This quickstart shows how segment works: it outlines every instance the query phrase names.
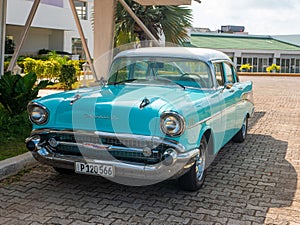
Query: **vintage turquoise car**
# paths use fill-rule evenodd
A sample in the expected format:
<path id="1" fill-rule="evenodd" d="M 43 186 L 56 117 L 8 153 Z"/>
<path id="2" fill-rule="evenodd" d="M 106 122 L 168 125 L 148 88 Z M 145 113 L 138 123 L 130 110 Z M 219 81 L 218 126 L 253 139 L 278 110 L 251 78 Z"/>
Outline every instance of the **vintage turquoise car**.
<path id="1" fill-rule="evenodd" d="M 86 88 L 51 95 L 29 102 L 28 110 L 33 126 L 32 134 L 26 141 L 27 147 L 38 161 L 51 166 L 59 172 L 73 171 L 77 173 L 103 176 L 113 181 L 128 185 L 148 185 L 168 179 L 178 179 L 180 187 L 186 190 L 198 190 L 204 182 L 206 170 L 220 149 L 229 141 L 244 142 L 247 132 L 248 118 L 252 116 L 254 109 L 252 97 L 252 82 L 240 82 L 232 62 L 226 55 L 218 51 L 198 48 L 160 47 L 156 48 L 143 48 L 121 52 L 114 59 L 110 69 L 108 82 L 98 87 Z"/>

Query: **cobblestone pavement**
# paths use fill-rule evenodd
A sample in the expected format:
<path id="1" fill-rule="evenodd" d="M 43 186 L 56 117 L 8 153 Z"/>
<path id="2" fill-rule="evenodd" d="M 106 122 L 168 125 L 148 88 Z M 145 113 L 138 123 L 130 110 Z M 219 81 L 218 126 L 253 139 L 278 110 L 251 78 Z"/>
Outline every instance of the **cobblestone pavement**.
<path id="1" fill-rule="evenodd" d="M 176 181 L 166 181 L 162 183 L 145 187 L 129 187 L 112 183 L 102 178 L 77 175 L 58 175 L 53 169 L 46 166 L 39 166 L 30 171 L 0 183 L 0 224 L 129 224 L 250 224 L 270 224 L 291 225 L 300 224 L 300 97 L 300 78 L 241 77 L 243 81 L 249 79 L 254 81 L 256 109 L 255 116 L 250 122 L 250 130 L 246 143 L 238 144 L 229 143 L 222 149 L 209 169 L 206 182 L 202 189 L 197 192 L 186 192 L 179 190 Z"/>

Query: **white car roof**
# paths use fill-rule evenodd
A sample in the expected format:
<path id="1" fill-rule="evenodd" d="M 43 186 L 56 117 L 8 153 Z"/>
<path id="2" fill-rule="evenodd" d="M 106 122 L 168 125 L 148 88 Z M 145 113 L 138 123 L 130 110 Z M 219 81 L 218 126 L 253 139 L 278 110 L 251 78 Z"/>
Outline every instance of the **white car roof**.
<path id="1" fill-rule="evenodd" d="M 115 59 L 123 57 L 167 57 L 182 58 L 199 59 L 204 61 L 223 60 L 230 60 L 230 58 L 225 54 L 219 51 L 215 50 L 202 48 L 182 47 L 151 47 L 147 48 L 141 48 L 124 51 L 116 55 Z"/>

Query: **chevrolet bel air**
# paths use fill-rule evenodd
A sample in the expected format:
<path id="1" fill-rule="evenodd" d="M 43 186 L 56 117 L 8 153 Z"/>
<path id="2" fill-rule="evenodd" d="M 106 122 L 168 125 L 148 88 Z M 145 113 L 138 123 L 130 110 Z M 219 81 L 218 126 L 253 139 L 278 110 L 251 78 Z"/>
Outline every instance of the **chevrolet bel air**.
<path id="1" fill-rule="evenodd" d="M 164 47 L 144 48 L 121 52 L 114 59 L 110 68 L 108 81 L 102 85 L 54 94 L 30 102 L 28 106 L 29 117 L 34 126 L 30 137 L 26 139 L 27 148 L 39 162 L 52 166 L 56 171 L 63 173 L 72 171 L 77 173 L 102 176 L 113 181 L 128 185 L 150 185 L 168 179 L 177 179 L 180 187 L 185 190 L 194 191 L 199 189 L 203 184 L 206 174 L 206 170 L 220 149 L 231 140 L 235 142 L 244 142 L 247 132 L 248 120 L 253 114 L 254 108 L 252 94 L 252 82 L 240 82 L 235 68 L 229 57 L 219 51 L 196 48 Z"/>

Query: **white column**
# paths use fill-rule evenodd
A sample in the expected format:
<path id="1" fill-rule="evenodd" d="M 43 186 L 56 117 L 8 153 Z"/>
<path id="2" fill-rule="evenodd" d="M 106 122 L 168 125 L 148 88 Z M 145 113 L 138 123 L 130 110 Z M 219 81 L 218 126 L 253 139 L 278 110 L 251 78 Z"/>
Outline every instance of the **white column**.
<path id="1" fill-rule="evenodd" d="M 112 56 L 113 58 L 112 52 L 114 40 L 115 13 L 116 4 L 116 0 L 95 0 L 94 3 L 94 64 L 95 68 L 98 78 L 102 77 L 106 79 L 108 78 L 108 72 L 109 66 L 111 62 Z"/>
<path id="2" fill-rule="evenodd" d="M 2 74 L 3 76 L 4 70 L 4 60 L 5 42 L 6 24 L 6 16 L 7 4 L 7 0 L 0 0 L 0 79 Z"/>

